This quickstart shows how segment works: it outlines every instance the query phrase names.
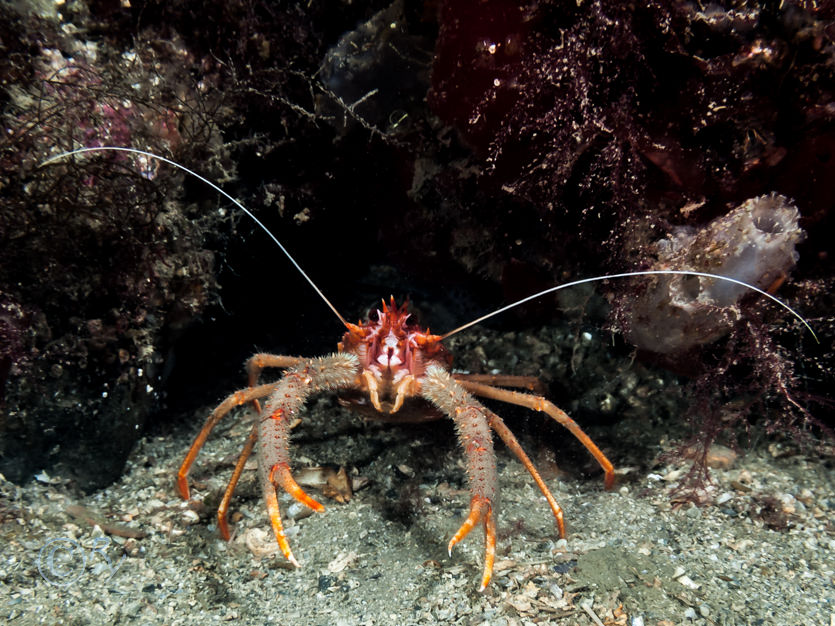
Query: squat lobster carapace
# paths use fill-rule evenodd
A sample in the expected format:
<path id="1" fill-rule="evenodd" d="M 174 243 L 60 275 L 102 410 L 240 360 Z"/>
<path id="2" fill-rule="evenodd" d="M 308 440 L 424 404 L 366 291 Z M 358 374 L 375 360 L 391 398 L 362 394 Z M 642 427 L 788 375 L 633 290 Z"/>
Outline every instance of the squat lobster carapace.
<path id="1" fill-rule="evenodd" d="M 46 164 L 87 152 L 121 151 L 159 160 L 198 178 L 230 200 L 262 228 L 327 304 L 347 330 L 336 353 L 316 359 L 258 353 L 247 361 L 249 388 L 233 393 L 213 410 L 194 441 L 178 472 L 177 485 L 182 498 L 189 499 L 188 472 L 215 424 L 234 408 L 252 402 L 260 417 L 248 436 L 218 509 L 218 525 L 223 538 L 230 539 L 227 517 L 228 506 L 249 455 L 257 448 L 259 482 L 276 540 L 284 556 L 294 565 L 298 566 L 283 529 L 276 491 L 279 487 L 316 512 L 325 508 L 306 494 L 293 478 L 290 466 L 289 429 L 312 394 L 328 391 L 351 391 L 364 394 L 379 417 L 393 421 L 406 402 L 422 402 L 432 418 L 445 416 L 453 419 L 465 456 L 471 497 L 468 515 L 448 544 L 449 550 L 479 524 L 484 527 L 485 551 L 481 591 L 490 583 L 496 547 L 496 514 L 494 508 L 499 487 L 491 433 L 495 432 L 526 468 L 549 503 L 561 537 L 565 536 L 563 512 L 527 455 L 500 417 L 481 404 L 474 396 L 503 401 L 543 412 L 569 430 L 589 451 L 604 470 L 604 484 L 607 489 L 614 484 L 614 468 L 605 455 L 571 418 L 544 397 L 502 387 L 536 389 L 536 380 L 528 377 L 450 374 L 452 357 L 441 342 L 466 328 L 537 297 L 580 284 L 630 276 L 669 275 L 696 276 L 740 284 L 771 299 L 794 315 L 811 331 L 807 322 L 785 303 L 759 288 L 729 277 L 686 270 L 650 270 L 587 278 L 547 289 L 497 310 L 442 335 L 435 335 L 408 322 L 407 306 L 384 301 L 376 319 L 352 325 L 337 311 L 274 235 L 242 205 L 216 185 L 174 161 L 144 151 L 119 147 L 84 148 L 52 157 Z M 278 382 L 258 384 L 264 368 L 281 368 L 285 370 Z M 267 398 L 262 412 L 259 401 Z"/>

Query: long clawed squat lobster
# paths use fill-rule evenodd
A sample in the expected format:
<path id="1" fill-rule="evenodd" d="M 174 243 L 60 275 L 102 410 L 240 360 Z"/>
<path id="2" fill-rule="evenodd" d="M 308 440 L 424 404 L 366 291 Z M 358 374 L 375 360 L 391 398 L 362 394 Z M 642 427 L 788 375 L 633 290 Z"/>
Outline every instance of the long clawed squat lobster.
<path id="1" fill-rule="evenodd" d="M 451 356 L 441 342 L 445 336 L 431 334 L 408 322 L 407 305 L 397 307 L 393 300 L 377 312 L 377 320 L 349 325 L 336 354 L 310 359 L 257 353 L 247 361 L 249 388 L 230 395 L 211 414 L 195 440 L 178 473 L 178 487 L 183 498 L 189 499 L 187 473 L 212 428 L 234 407 L 269 397 L 239 459 L 218 510 L 218 522 L 221 533 L 227 540 L 230 536 L 226 519 L 229 502 L 243 467 L 254 446 L 258 445 L 258 469 L 261 487 L 277 542 L 285 558 L 298 566 L 284 533 L 275 490 L 280 487 L 311 509 L 321 512 L 325 508 L 306 494 L 291 476 L 289 450 L 289 427 L 311 394 L 325 391 L 356 390 L 366 394 L 374 410 L 386 418 L 397 414 L 407 401 L 420 397 L 436 408 L 435 417 L 447 416 L 454 420 L 461 446 L 465 452 L 471 495 L 469 515 L 448 544 L 449 551 L 478 524 L 483 524 L 485 535 L 485 557 L 481 588 L 485 588 L 491 578 L 496 546 L 496 527 L 494 506 L 498 489 L 495 453 L 493 449 L 491 430 L 513 451 L 531 475 L 551 507 L 561 537 L 565 536 L 563 512 L 531 461 L 500 417 L 479 403 L 472 394 L 513 403 L 546 413 L 573 433 L 588 449 L 604 469 L 606 488 L 614 483 L 614 468 L 609 460 L 571 418 L 543 397 L 495 387 L 481 382 L 485 377 L 449 373 Z M 258 378 L 265 367 L 287 368 L 278 382 L 258 385 Z M 528 377 L 493 377 L 502 385 L 532 387 L 536 381 Z"/>
<path id="2" fill-rule="evenodd" d="M 543 412 L 568 429 L 585 446 L 603 468 L 605 488 L 613 486 L 615 473 L 611 462 L 571 418 L 544 397 L 501 387 L 536 389 L 536 379 L 530 377 L 450 374 L 452 358 L 442 341 L 475 324 L 535 298 L 575 285 L 615 278 L 666 274 L 694 276 L 740 284 L 769 298 L 797 317 L 811 332 L 807 322 L 785 303 L 755 286 L 721 275 L 684 270 L 653 270 L 587 278 L 547 289 L 497 310 L 440 336 L 409 323 L 407 306 L 384 302 L 376 320 L 355 324 L 348 323 L 301 268 L 276 237 L 256 217 L 218 186 L 176 162 L 151 153 L 123 147 L 98 147 L 58 154 L 45 163 L 88 152 L 121 151 L 167 163 L 201 180 L 226 197 L 263 229 L 348 329 L 334 354 L 316 359 L 258 353 L 247 361 L 249 387 L 232 394 L 213 410 L 194 441 L 178 472 L 177 487 L 184 500 L 190 497 L 187 475 L 206 439 L 218 422 L 234 408 L 252 402 L 261 416 L 252 429 L 237 462 L 216 514 L 222 537 L 230 539 L 227 515 L 230 501 L 249 455 L 257 447 L 259 481 L 276 540 L 284 556 L 294 565 L 298 566 L 283 529 L 277 495 L 279 487 L 317 513 L 325 508 L 304 492 L 294 479 L 290 468 L 289 429 L 312 394 L 329 391 L 348 391 L 364 394 L 381 419 L 395 420 L 405 403 L 423 402 L 432 419 L 447 416 L 453 420 L 465 455 L 471 496 L 469 514 L 448 544 L 449 551 L 480 523 L 485 531 L 485 555 L 480 590 L 484 590 L 491 580 L 496 544 L 497 469 L 492 437 L 494 431 L 526 468 L 546 499 L 555 518 L 560 537 L 565 537 L 564 513 L 532 463 L 502 419 L 472 396 L 477 396 L 507 402 Z M 281 368 L 285 370 L 278 382 L 258 384 L 264 368 Z M 259 401 L 267 397 L 263 412 Z"/>

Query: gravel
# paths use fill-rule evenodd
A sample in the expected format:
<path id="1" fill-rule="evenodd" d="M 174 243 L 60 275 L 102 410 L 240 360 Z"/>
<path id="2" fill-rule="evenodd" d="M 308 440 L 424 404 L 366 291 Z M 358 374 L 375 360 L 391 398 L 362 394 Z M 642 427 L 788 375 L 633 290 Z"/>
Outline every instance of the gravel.
<path id="1" fill-rule="evenodd" d="M 402 426 L 363 421 L 326 395 L 312 401 L 303 425 L 293 432 L 296 466 L 345 468 L 355 487 L 349 502 L 340 504 L 309 488 L 326 506 L 325 514 L 313 514 L 281 496 L 289 540 L 302 567 L 294 570 L 276 550 L 256 484 L 254 462 L 248 462 L 232 505 L 233 541 L 219 539 L 214 512 L 254 416 L 244 409 L 214 432 L 191 473 L 192 502 L 181 501 L 174 487 L 175 472 L 210 405 L 187 421 L 193 425 L 143 439 L 133 452 L 121 481 L 85 497 L 62 479 L 43 473 L 23 487 L 0 480 L 0 620 L 12 624 L 384 624 L 630 624 L 830 624 L 835 622 L 835 485 L 831 450 L 804 451 L 789 443 L 766 439 L 738 456 L 717 448 L 718 461 L 698 507 L 679 496 L 676 486 L 688 467 L 686 460 L 658 462 L 659 454 L 673 447 L 669 430 L 651 412 L 667 415 L 670 393 L 645 394 L 635 411 L 613 426 L 598 425 L 591 432 L 618 466 L 618 486 L 606 493 L 598 474 L 586 475 L 578 445 L 565 436 L 562 444 L 575 452 L 557 466 L 552 445 L 537 426 L 542 418 L 499 406 L 542 472 L 565 512 L 569 536 L 560 541 L 547 504 L 521 465 L 498 444 L 501 499 L 498 552 L 493 581 L 484 593 L 478 592 L 484 545 L 478 530 L 447 555 L 446 544 L 466 514 L 469 497 L 452 427 L 446 422 Z M 629 389 L 642 389 L 664 375 L 631 365 Z M 516 341 L 516 335 L 482 331 L 462 343 Z"/>

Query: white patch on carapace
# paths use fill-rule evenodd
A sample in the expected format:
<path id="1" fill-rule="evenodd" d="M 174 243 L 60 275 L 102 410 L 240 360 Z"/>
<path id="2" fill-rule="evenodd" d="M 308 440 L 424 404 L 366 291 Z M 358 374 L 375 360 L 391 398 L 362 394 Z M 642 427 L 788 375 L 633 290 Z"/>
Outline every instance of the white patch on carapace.
<path id="1" fill-rule="evenodd" d="M 395 354 L 390 355 L 383 353 L 378 356 L 377 361 L 379 364 L 385 367 L 393 367 L 401 364 L 402 362 L 400 358 Z"/>
<path id="2" fill-rule="evenodd" d="M 377 362 L 384 367 L 395 367 L 402 364 L 402 360 L 398 354 L 399 350 L 399 341 L 391 330 L 381 344 L 381 350 L 379 355 L 377 358 Z"/>

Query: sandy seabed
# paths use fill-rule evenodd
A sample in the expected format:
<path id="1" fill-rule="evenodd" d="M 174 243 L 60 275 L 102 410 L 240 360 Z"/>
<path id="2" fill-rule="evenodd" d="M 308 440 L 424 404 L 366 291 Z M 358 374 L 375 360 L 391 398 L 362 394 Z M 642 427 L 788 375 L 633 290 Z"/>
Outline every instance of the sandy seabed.
<path id="1" fill-rule="evenodd" d="M 348 503 L 337 503 L 310 489 L 326 506 L 325 514 L 313 514 L 282 494 L 288 538 L 302 567 L 294 570 L 276 550 L 250 459 L 232 504 L 233 540 L 227 544 L 217 533 L 214 511 L 255 415 L 246 411 L 219 425 L 191 472 L 192 502 L 181 501 L 174 487 L 175 472 L 210 405 L 186 422 L 193 425 L 144 438 L 134 451 L 120 482 L 85 497 L 60 478 L 43 473 L 22 487 L 0 482 L 0 620 L 10 624 L 310 624 L 314 625 L 431 624 L 617 624 L 665 626 L 673 624 L 797 624 L 826 626 L 835 622 L 835 473 L 832 456 L 765 439 L 711 472 L 710 503 L 700 507 L 676 501 L 674 489 L 688 462 L 647 462 L 672 446 L 667 430 L 649 414 L 653 401 L 639 407 L 642 415 L 591 431 L 618 466 L 618 486 L 606 493 L 598 476 L 559 471 L 533 426 L 521 426 L 520 440 L 537 463 L 565 512 L 568 537 L 560 541 L 548 506 L 523 467 L 497 443 L 501 497 L 498 552 L 493 581 L 484 593 L 477 592 L 483 560 L 483 538 L 477 529 L 448 556 L 445 545 L 466 515 L 469 498 L 463 465 L 451 424 L 442 421 L 416 427 L 369 423 L 340 407 L 333 396 L 320 396 L 311 402 L 303 425 L 293 432 L 296 466 L 346 467 L 356 489 Z M 499 333 L 483 331 L 461 342 L 516 340 Z M 650 381 L 657 375 L 633 364 L 638 376 Z"/>

